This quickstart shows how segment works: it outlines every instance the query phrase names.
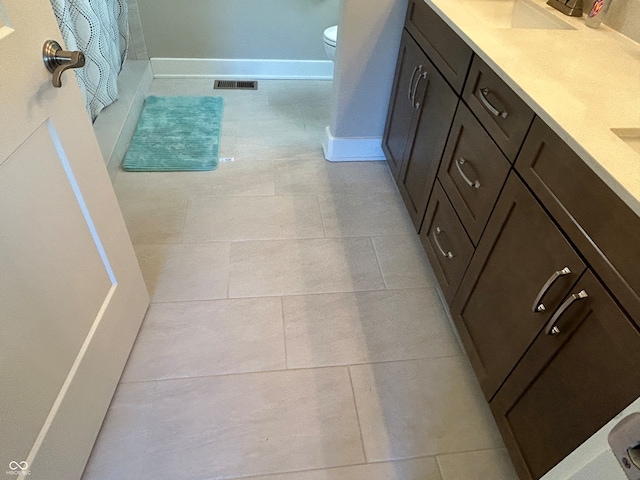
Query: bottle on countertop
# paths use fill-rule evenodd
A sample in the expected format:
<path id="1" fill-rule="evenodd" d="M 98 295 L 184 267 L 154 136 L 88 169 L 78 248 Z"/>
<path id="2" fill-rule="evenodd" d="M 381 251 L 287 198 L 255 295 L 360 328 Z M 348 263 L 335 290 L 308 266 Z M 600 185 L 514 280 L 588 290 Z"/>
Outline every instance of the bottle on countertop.
<path id="1" fill-rule="evenodd" d="M 598 28 L 604 19 L 609 8 L 612 0 L 595 0 L 585 20 L 585 24 L 589 27 L 594 28 Z"/>

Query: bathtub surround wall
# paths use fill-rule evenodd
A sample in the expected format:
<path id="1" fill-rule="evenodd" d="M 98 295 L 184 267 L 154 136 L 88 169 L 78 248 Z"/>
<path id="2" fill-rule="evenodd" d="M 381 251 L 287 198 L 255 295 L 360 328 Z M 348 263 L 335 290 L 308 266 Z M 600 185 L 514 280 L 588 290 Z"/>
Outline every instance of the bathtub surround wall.
<path id="1" fill-rule="evenodd" d="M 129 15 L 129 37 L 130 41 L 129 48 L 127 52 L 127 60 L 148 60 L 149 58 L 141 22 L 138 4 L 138 0 L 127 0 Z"/>
<path id="2" fill-rule="evenodd" d="M 343 0 L 340 9 L 340 23 L 336 55 L 331 116 L 323 147 L 326 160 L 336 161 L 385 160 L 381 144 L 401 36 L 408 0 Z"/>
<path id="3" fill-rule="evenodd" d="M 118 88 L 119 96 L 118 100 L 102 111 L 93 124 L 95 134 L 101 149 L 103 157 L 112 178 L 118 170 L 133 134 L 143 106 L 144 100 L 153 79 L 153 75 L 149 60 L 127 60 L 124 65 L 118 78 Z"/>
<path id="4" fill-rule="evenodd" d="M 138 0 L 139 11 L 149 56 L 156 76 L 183 76 L 181 75 L 274 78 L 286 77 L 313 78 L 332 78 L 333 66 L 326 56 L 322 39 L 323 29 L 338 23 L 338 12 L 339 0 L 191 0 L 187 2 L 178 2 L 174 0 Z"/>

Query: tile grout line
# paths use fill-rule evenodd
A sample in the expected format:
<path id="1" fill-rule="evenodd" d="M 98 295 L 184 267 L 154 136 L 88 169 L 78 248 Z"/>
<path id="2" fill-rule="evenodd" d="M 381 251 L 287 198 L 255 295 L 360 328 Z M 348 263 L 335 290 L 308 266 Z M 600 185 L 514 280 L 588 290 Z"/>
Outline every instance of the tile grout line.
<path id="1" fill-rule="evenodd" d="M 323 213 L 323 211 L 320 200 L 320 194 L 316 193 L 315 195 L 318 208 L 320 214 L 320 218 L 322 226 L 324 237 L 322 238 L 330 238 L 327 234 L 327 229 L 325 223 L 325 216 Z"/>
<path id="2" fill-rule="evenodd" d="M 372 366 L 396 363 L 418 362 L 435 360 L 452 359 L 460 358 L 464 359 L 468 358 L 463 353 L 455 355 L 445 355 L 396 359 L 391 359 L 375 361 L 371 361 L 366 363 L 346 363 L 326 365 L 300 366 L 288 366 L 288 359 L 286 368 L 263 370 L 253 370 L 217 373 L 211 374 L 150 379 L 142 379 L 122 381 L 118 383 L 142 383 L 156 381 L 169 381 L 186 380 L 232 376 L 271 373 L 276 373 L 300 371 L 300 372 L 318 369 L 338 369 L 343 367 Z"/>
<path id="3" fill-rule="evenodd" d="M 370 465 L 382 465 L 390 463 L 397 463 L 415 460 L 419 460 L 433 458 L 435 461 L 436 455 L 423 455 L 417 456 L 404 457 L 396 459 L 382 460 L 377 460 L 369 462 L 356 463 L 326 467 L 314 468 L 299 470 L 294 470 L 265 473 L 253 474 L 245 476 L 235 477 L 225 477 L 224 480 L 251 480 L 257 478 L 276 478 L 285 475 L 290 475 L 303 473 L 322 472 L 354 467 L 364 467 Z M 214 479 L 206 479 L 210 480 Z"/>
<path id="4" fill-rule="evenodd" d="M 350 384 L 352 392 L 352 396 L 357 420 L 359 433 L 361 444 L 363 456 L 365 463 L 368 463 L 364 442 L 360 417 L 355 393 L 355 389 L 353 385 L 353 380 L 351 370 L 351 366 L 347 366 L 347 370 L 349 377 Z"/>
<path id="5" fill-rule="evenodd" d="M 273 369 L 267 370 L 252 370 L 232 372 L 217 373 L 206 375 L 194 375 L 186 377 L 148 378 L 133 380 L 120 380 L 120 384 L 159 382 L 182 380 L 195 380 L 205 378 L 209 378 L 228 377 L 240 375 L 251 375 L 263 373 L 303 372 L 311 370 L 326 369 L 336 369 L 346 367 L 350 368 L 354 367 L 384 365 L 391 363 L 399 363 L 420 362 L 434 360 L 441 360 L 449 358 L 462 358 L 463 360 L 467 358 L 463 353 L 459 355 L 441 355 L 433 357 L 400 358 L 396 359 L 380 360 L 364 363 L 338 363 L 334 365 L 322 365 L 300 366 L 291 367 L 287 364 L 286 368 Z"/>
<path id="6" fill-rule="evenodd" d="M 178 300 L 152 301 L 151 304 L 156 304 L 160 305 L 165 304 L 186 303 L 211 302 L 225 300 L 241 300 L 262 299 L 279 297 L 283 298 L 292 297 L 317 296 L 328 295 L 338 295 L 364 293 L 380 293 L 410 291 L 429 290 L 429 286 L 419 286 L 415 287 L 406 287 L 384 288 L 380 288 L 364 290 L 344 290 L 336 291 L 300 293 L 264 295 L 254 296 L 211 298 Z"/>
<path id="7" fill-rule="evenodd" d="M 369 238 L 371 243 L 376 260 L 381 277 L 385 286 L 385 290 L 393 290 L 391 289 L 390 289 L 386 278 L 383 271 L 380 260 L 378 251 L 376 247 L 376 245 L 373 239 L 373 235 L 367 238 Z"/>
<path id="8" fill-rule="evenodd" d="M 286 328 L 284 314 L 284 303 L 282 295 L 280 298 L 281 315 L 282 321 L 283 338 L 283 342 L 285 358 L 285 370 L 289 370 L 288 354 L 287 349 Z"/>
<path id="9" fill-rule="evenodd" d="M 360 366 L 372 366 L 396 363 L 400 363 L 417 362 L 433 360 L 451 359 L 460 358 L 465 359 L 464 354 L 458 355 L 447 355 L 432 357 L 427 357 L 400 359 L 383 360 L 365 363 L 349 363 L 330 365 L 304 366 L 287 367 L 286 369 L 281 369 L 259 370 L 231 372 L 205 375 L 198 375 L 182 377 L 176 377 L 149 379 L 143 379 L 124 381 L 120 381 L 120 383 L 141 383 L 186 380 L 223 377 L 269 373 L 298 372 L 303 372 L 320 369 L 338 369 L 346 367 L 348 368 Z"/>

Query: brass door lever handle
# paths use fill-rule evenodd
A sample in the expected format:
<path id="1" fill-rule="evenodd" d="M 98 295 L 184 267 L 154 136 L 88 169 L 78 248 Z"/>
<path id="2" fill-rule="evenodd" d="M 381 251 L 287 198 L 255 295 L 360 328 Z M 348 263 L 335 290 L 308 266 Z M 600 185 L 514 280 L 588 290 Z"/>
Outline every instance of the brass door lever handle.
<path id="1" fill-rule="evenodd" d="M 59 43 L 53 40 L 47 40 L 43 47 L 43 60 L 47 69 L 53 74 L 52 83 L 54 87 L 59 88 L 62 86 L 61 77 L 63 72 L 68 69 L 79 68 L 85 66 L 85 57 L 82 51 L 63 51 Z"/>

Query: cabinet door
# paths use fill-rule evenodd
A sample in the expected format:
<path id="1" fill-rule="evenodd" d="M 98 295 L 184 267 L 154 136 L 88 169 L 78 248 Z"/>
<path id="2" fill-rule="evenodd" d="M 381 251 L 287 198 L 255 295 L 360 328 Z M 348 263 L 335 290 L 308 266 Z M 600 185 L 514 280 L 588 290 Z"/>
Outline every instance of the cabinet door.
<path id="1" fill-rule="evenodd" d="M 432 63 L 425 58 L 423 70 L 426 74 L 421 79 L 420 87 L 424 87 L 423 99 L 418 116 L 414 141 L 411 146 L 406 159 L 402 166 L 398 182 L 398 186 L 416 230 L 420 230 L 429 197 L 431 193 L 458 102 L 458 97 Z"/>
<path id="2" fill-rule="evenodd" d="M 487 400 L 491 399 L 502 383 L 525 352 L 586 267 L 572 247 L 518 177 L 513 172 L 509 177 L 452 305 L 451 312 Z"/>
<path id="3" fill-rule="evenodd" d="M 438 175 L 440 181 L 474 245 L 477 245 L 509 172 L 510 164 L 499 149 L 466 106 L 460 102 L 443 157 Z"/>
<path id="4" fill-rule="evenodd" d="M 439 182 L 436 180 L 425 216 L 424 222 L 420 232 L 420 238 L 442 290 L 447 303 L 451 304 L 473 254 L 474 248 Z"/>
<path id="5" fill-rule="evenodd" d="M 564 303 L 567 308 L 558 312 L 557 333 L 549 335 L 544 329 L 490 404 L 520 477 L 538 479 L 576 448 L 640 395 L 640 334 L 625 314 L 591 272 L 587 272 L 570 292 L 580 299 L 573 301 L 570 295 Z M 586 291 L 586 297 L 577 295 Z"/>
<path id="6" fill-rule="evenodd" d="M 415 119 L 422 99 L 415 96 L 424 95 L 424 87 L 419 91 L 419 82 L 423 73 L 426 56 L 407 32 L 403 31 L 394 83 L 383 140 L 383 148 L 391 171 L 395 179 L 398 179 L 408 143 L 412 142 L 415 129 Z"/>

